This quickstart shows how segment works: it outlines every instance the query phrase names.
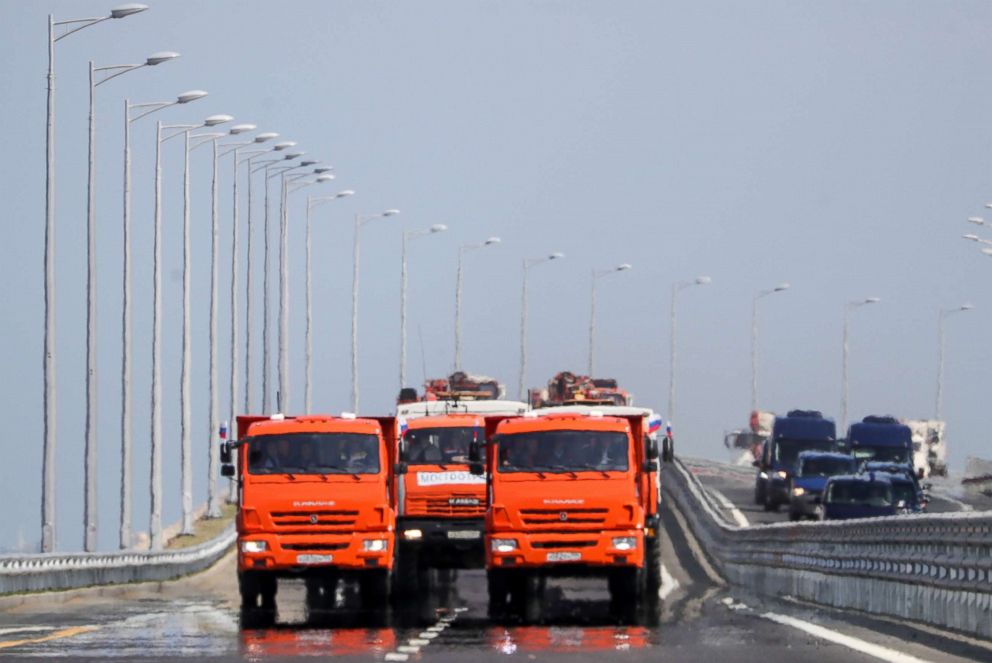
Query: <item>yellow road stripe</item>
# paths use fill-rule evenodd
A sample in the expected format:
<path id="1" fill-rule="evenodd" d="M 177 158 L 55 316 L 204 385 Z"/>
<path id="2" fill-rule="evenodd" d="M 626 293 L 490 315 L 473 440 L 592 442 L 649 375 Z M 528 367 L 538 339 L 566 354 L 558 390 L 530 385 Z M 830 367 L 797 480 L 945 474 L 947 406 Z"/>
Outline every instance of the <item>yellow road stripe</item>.
<path id="1" fill-rule="evenodd" d="M 0 641 L 0 649 L 4 649 L 31 644 L 36 644 L 54 640 L 72 637 L 80 634 L 97 630 L 96 626 L 79 626 L 62 629 L 41 637 L 16 640 Z"/>

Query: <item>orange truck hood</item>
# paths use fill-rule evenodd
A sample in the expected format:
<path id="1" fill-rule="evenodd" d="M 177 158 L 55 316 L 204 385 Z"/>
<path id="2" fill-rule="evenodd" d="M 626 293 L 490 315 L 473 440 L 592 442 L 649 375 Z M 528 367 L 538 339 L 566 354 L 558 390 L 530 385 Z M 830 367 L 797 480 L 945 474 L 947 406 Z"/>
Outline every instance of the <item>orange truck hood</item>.
<path id="1" fill-rule="evenodd" d="M 241 533 L 258 532 L 278 532 L 283 531 L 323 533 L 363 530 L 384 530 L 392 526 L 385 485 L 380 475 L 364 476 L 357 482 L 351 476 L 330 475 L 325 483 L 319 476 L 297 476 L 297 481 L 290 480 L 284 475 L 273 475 L 262 478 L 253 477 L 243 492 L 244 499 L 237 524 Z"/>
<path id="2" fill-rule="evenodd" d="M 493 501 L 488 517 L 488 527 L 491 531 L 510 530 L 522 531 L 551 529 L 569 531 L 635 528 L 643 519 L 642 507 L 638 503 L 635 485 L 629 475 L 617 473 L 614 478 L 607 479 L 598 472 L 580 472 L 574 480 L 569 474 L 546 474 L 545 480 L 531 474 L 517 475 L 504 475 L 494 478 Z"/>

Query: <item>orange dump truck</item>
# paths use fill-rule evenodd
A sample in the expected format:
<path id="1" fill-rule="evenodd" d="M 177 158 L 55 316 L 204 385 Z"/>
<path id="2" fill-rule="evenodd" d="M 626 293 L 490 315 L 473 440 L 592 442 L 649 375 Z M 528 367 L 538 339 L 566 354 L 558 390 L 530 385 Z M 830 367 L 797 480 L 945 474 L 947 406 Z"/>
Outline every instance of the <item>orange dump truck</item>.
<path id="1" fill-rule="evenodd" d="M 482 568 L 484 559 L 482 536 L 486 501 L 486 478 L 469 473 L 468 456 L 472 444 L 485 445 L 485 417 L 475 414 L 445 414 L 414 418 L 402 424 L 396 473 L 398 498 L 397 534 L 398 540 L 398 580 L 409 590 L 424 579 L 423 571 L 428 568 Z"/>
<path id="2" fill-rule="evenodd" d="M 389 595 L 395 544 L 395 492 L 390 480 L 396 430 L 395 419 L 318 416 L 287 418 L 277 415 L 273 417 L 238 416 L 238 440 L 222 448 L 223 475 L 237 476 L 239 492 L 237 523 L 238 576 L 243 610 L 273 611 L 278 578 L 297 577 L 306 579 L 309 601 L 332 601 L 338 580 L 352 580 L 358 583 L 363 604 L 369 607 L 381 607 Z"/>
<path id="3" fill-rule="evenodd" d="M 540 592 L 549 576 L 606 576 L 612 600 L 622 606 L 637 604 L 640 599 L 657 597 L 661 577 L 660 542 L 658 534 L 657 443 L 645 434 L 643 416 L 607 416 L 594 412 L 588 415 L 571 413 L 532 415 L 501 420 L 490 438 L 484 460 L 479 446 L 473 446 L 471 471 L 487 475 L 489 501 L 485 524 L 485 545 L 490 611 L 500 615 L 512 604 L 523 610 Z"/>

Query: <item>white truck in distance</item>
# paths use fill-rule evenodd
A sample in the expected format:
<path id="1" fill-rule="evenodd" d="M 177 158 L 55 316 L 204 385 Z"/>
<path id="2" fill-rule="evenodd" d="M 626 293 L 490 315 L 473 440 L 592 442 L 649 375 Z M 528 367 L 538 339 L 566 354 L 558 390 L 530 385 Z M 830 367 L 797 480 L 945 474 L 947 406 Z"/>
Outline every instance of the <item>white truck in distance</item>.
<path id="1" fill-rule="evenodd" d="M 946 451 L 946 445 L 944 437 L 946 422 L 938 420 L 927 420 L 903 419 L 899 421 L 910 428 L 912 436 L 913 454 L 913 464 L 915 469 L 922 477 L 947 476 Z"/>

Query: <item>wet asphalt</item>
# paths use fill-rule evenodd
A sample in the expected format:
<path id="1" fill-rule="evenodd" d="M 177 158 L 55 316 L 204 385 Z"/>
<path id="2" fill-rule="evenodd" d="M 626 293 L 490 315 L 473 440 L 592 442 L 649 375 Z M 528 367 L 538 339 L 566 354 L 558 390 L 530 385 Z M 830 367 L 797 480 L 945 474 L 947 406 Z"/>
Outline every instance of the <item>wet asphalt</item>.
<path id="1" fill-rule="evenodd" d="M 488 616 L 485 575 L 478 570 L 433 574 L 428 589 L 378 610 L 361 610 L 355 589 L 340 584 L 330 609 L 307 609 L 303 583 L 281 582 L 274 620 L 240 615 L 233 554 L 202 574 L 174 582 L 10 599 L 0 602 L 0 659 L 13 660 L 61 657 L 87 661 L 123 660 L 163 661 L 181 658 L 223 661 L 268 661 L 322 658 L 361 661 L 484 661 L 516 660 L 623 661 L 734 661 L 755 662 L 804 660 L 826 663 L 880 659 L 771 619 L 770 614 L 824 627 L 904 656 L 933 661 L 992 660 L 992 646 L 893 622 L 781 600 L 760 599 L 726 587 L 706 561 L 679 514 L 669 507 L 663 514 L 664 541 L 663 560 L 668 576 L 657 601 L 633 610 L 611 604 L 604 579 L 552 580 L 526 619 L 516 613 L 496 620 Z M 693 465 L 718 474 L 726 470 Z"/>

